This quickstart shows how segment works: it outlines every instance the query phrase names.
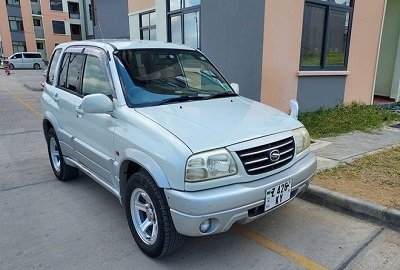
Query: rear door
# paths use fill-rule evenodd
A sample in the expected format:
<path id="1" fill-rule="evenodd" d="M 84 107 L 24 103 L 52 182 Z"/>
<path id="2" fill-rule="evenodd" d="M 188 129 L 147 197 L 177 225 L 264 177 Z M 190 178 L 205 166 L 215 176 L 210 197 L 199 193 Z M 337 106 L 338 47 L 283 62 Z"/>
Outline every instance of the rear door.
<path id="1" fill-rule="evenodd" d="M 31 54 L 25 53 L 21 54 L 23 55 L 23 68 L 33 68 L 33 62 L 34 62 Z"/>

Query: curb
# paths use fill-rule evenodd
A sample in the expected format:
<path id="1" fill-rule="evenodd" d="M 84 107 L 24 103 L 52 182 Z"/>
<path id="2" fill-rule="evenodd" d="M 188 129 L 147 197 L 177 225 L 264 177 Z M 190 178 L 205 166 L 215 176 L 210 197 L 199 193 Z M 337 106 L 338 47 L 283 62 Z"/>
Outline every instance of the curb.
<path id="1" fill-rule="evenodd" d="M 299 197 L 312 203 L 320 205 L 362 219 L 366 219 L 375 223 L 378 223 L 400 232 L 400 211 L 396 209 L 384 207 L 380 205 L 372 203 L 337 192 L 331 191 L 314 185 L 310 185 L 305 193 L 304 193 Z"/>
<path id="2" fill-rule="evenodd" d="M 42 88 L 38 87 L 34 87 L 27 84 L 23 84 L 23 86 L 29 90 L 34 91 L 42 91 Z"/>

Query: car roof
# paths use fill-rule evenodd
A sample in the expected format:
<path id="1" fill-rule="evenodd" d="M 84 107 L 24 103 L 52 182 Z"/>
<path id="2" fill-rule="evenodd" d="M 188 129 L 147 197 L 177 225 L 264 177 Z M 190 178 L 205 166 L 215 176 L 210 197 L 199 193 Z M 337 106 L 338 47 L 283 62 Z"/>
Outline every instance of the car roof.
<path id="1" fill-rule="evenodd" d="M 185 45 L 155 41 L 140 40 L 118 39 L 95 39 L 93 40 L 78 41 L 63 43 L 57 46 L 58 47 L 81 46 L 96 46 L 103 47 L 106 45 L 112 46 L 115 50 L 136 49 L 174 49 L 193 50 L 197 50 Z"/>

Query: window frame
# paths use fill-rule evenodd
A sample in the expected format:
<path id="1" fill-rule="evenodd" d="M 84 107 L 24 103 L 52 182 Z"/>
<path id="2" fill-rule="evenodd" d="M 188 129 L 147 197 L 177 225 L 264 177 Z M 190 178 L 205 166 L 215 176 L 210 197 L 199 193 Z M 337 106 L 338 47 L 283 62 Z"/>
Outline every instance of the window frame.
<path id="1" fill-rule="evenodd" d="M 51 8 L 55 6 L 51 4 L 51 0 L 49 0 L 49 7 L 50 11 L 57 12 L 64 12 L 63 2 L 64 1 L 60 0 L 61 2 L 61 10 L 59 9 L 52 9 L 54 8 Z"/>
<path id="2" fill-rule="evenodd" d="M 23 18 L 18 16 L 8 16 L 8 20 L 11 33 L 12 32 L 24 32 L 24 29 Z M 12 29 L 11 27 L 11 23 L 12 21 L 16 23 L 17 27 L 17 29 Z M 18 22 L 20 23 L 21 27 L 21 29 L 18 29 Z"/>
<path id="3" fill-rule="evenodd" d="M 21 0 L 6 0 L 6 5 L 17 7 L 18 7 L 22 6 L 20 4 Z M 18 2 L 18 4 L 14 3 L 17 2 Z M 10 3 L 11 2 L 13 3 Z"/>
<path id="4" fill-rule="evenodd" d="M 144 12 L 140 13 L 139 16 L 139 26 L 140 36 L 140 40 L 143 40 L 143 31 L 148 30 L 149 32 L 149 39 L 147 40 L 150 40 L 150 30 L 156 30 L 156 24 L 151 25 L 150 22 L 150 14 L 153 13 L 156 15 L 156 10 L 154 9 Z M 147 26 L 143 26 L 142 21 L 142 17 L 148 15 L 149 17 L 149 25 Z"/>
<path id="5" fill-rule="evenodd" d="M 350 5 L 338 4 L 332 1 L 335 0 L 305 0 L 304 9 L 308 6 L 312 7 L 325 8 L 325 18 L 323 28 L 322 46 L 320 64 L 317 66 L 302 66 L 301 60 L 302 56 L 302 51 L 304 28 L 304 17 L 303 19 L 302 32 L 302 36 L 300 49 L 299 70 L 302 71 L 346 71 L 348 67 L 349 52 L 350 46 L 352 28 L 353 20 L 353 16 L 355 4 L 355 0 L 350 0 Z M 327 34 L 330 28 L 330 19 L 331 11 L 338 11 L 344 13 L 349 12 L 348 34 L 346 42 L 346 46 L 344 50 L 344 65 L 326 65 L 328 49 L 329 45 L 329 38 Z"/>
<path id="6" fill-rule="evenodd" d="M 167 0 L 166 2 L 167 12 L 167 38 L 168 42 L 172 42 L 171 20 L 170 19 L 175 16 L 180 16 L 181 24 L 181 34 L 182 44 L 185 44 L 185 36 L 184 15 L 186 14 L 195 12 L 199 12 L 199 16 L 201 19 L 201 3 L 198 5 L 187 7 L 185 7 L 185 0 L 181 0 L 182 2 L 182 8 L 171 11 L 170 6 L 170 4 L 171 0 Z M 201 47 L 201 23 L 199 23 L 199 38 L 198 45 L 200 47 L 195 49 L 200 49 Z"/>
<path id="7" fill-rule="evenodd" d="M 55 74 L 52 85 L 59 89 L 68 93 L 79 97 L 84 98 L 82 91 L 82 87 L 84 72 L 86 64 L 86 60 L 88 55 L 94 56 L 100 59 L 101 65 L 106 75 L 109 82 L 111 93 L 108 97 L 112 100 L 113 98 L 117 99 L 113 77 L 112 76 L 110 64 L 108 60 L 109 56 L 107 52 L 103 49 L 99 47 L 93 46 L 72 46 L 63 50 L 61 48 L 56 50 L 61 50 L 61 54 L 56 67 Z M 82 54 L 84 57 L 81 68 L 80 72 L 81 76 L 77 85 L 77 91 L 73 91 L 64 87 L 60 85 L 60 77 L 61 73 L 60 66 L 63 62 L 67 54 Z M 47 77 L 46 80 L 47 83 Z"/>
<path id="8" fill-rule="evenodd" d="M 58 35 L 66 35 L 66 26 L 65 21 L 56 20 L 52 20 L 52 30 L 53 34 Z M 62 22 L 64 26 L 64 33 L 58 33 L 54 32 L 54 22 Z"/>
<path id="9" fill-rule="evenodd" d="M 14 55 L 15 53 L 19 53 L 26 52 L 27 50 L 26 41 L 18 41 L 12 40 L 12 46 Z M 20 50 L 16 51 L 15 48 L 15 47 L 19 47 L 21 46 L 25 47 L 23 49 L 23 51 L 18 51 Z M 21 43 L 17 45 L 14 44 L 17 43 Z"/>

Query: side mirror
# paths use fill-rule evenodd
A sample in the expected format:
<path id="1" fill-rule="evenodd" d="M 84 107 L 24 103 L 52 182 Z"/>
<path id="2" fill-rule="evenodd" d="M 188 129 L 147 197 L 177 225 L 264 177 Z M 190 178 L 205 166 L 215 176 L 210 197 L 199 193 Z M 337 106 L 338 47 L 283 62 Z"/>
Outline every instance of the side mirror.
<path id="1" fill-rule="evenodd" d="M 291 109 L 290 115 L 291 117 L 296 119 L 298 118 L 299 110 L 299 106 L 297 101 L 293 99 L 291 100 L 290 101 L 290 111 Z"/>
<path id="2" fill-rule="evenodd" d="M 84 97 L 80 106 L 80 108 L 83 112 L 88 113 L 108 113 L 113 111 L 113 103 L 109 97 L 103 94 L 92 94 Z"/>
<path id="3" fill-rule="evenodd" d="M 239 84 L 235 83 L 232 83 L 230 84 L 235 93 L 239 95 Z"/>

